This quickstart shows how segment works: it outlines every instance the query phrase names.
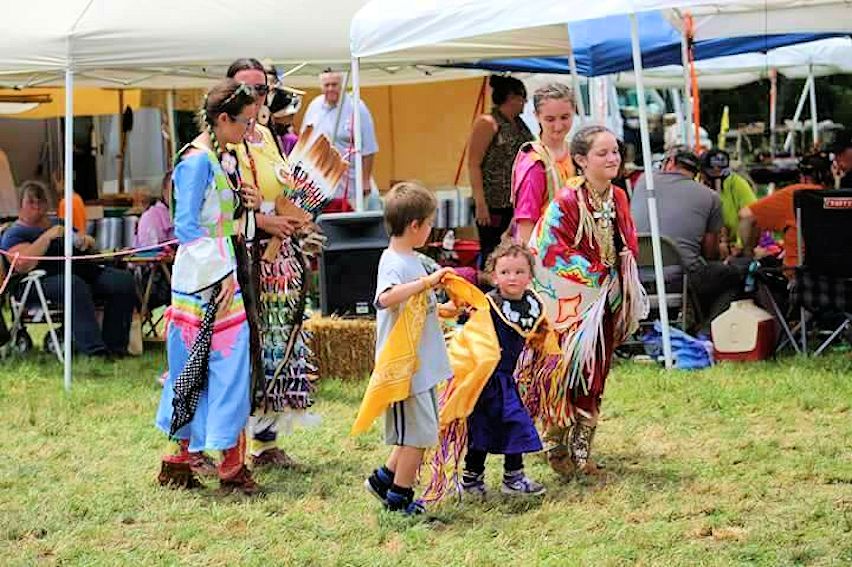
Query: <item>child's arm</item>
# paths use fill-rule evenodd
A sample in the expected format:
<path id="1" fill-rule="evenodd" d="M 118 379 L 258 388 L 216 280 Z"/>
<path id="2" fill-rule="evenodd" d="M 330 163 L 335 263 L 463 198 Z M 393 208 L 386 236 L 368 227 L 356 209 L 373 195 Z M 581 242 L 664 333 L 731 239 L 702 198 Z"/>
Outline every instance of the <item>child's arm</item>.
<path id="1" fill-rule="evenodd" d="M 443 268 L 431 274 L 414 281 L 402 284 L 397 284 L 381 293 L 378 298 L 378 303 L 381 308 L 385 309 L 393 307 L 405 301 L 416 294 L 427 290 L 439 284 L 442 277 L 448 273 L 452 273 L 452 268 Z"/>

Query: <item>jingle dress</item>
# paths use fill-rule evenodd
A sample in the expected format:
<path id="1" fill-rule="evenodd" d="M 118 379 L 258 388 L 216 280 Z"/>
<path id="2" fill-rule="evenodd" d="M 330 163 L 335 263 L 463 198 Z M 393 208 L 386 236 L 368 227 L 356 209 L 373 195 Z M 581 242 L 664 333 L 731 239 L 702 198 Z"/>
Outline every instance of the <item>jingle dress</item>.
<path id="1" fill-rule="evenodd" d="M 240 288 L 237 283 L 232 303 L 224 313 L 217 313 L 214 299 L 225 278 L 236 278 L 238 266 L 234 243 L 235 229 L 234 215 L 236 198 L 225 173 L 213 152 L 200 146 L 189 146 L 201 151 L 187 155 L 177 165 L 174 172 L 173 210 L 175 217 L 175 234 L 179 242 L 172 275 L 172 302 L 167 311 L 167 342 L 169 374 L 164 386 L 156 418 L 156 426 L 177 440 L 189 440 L 188 451 L 225 450 L 236 447 L 250 411 L 250 380 L 249 327 Z M 198 377 L 200 389 L 187 392 L 182 387 L 184 380 Z M 207 355 L 199 347 L 207 339 Z"/>
<path id="2" fill-rule="evenodd" d="M 281 414 L 294 417 L 293 411 L 304 410 L 313 405 L 314 382 L 316 378 L 316 368 L 311 362 L 308 331 L 303 326 L 310 273 L 308 259 L 301 245 L 303 234 L 295 234 L 282 239 L 279 251 L 270 262 L 265 258 L 272 239 L 261 237 L 252 251 L 252 256 L 260 258 L 257 282 L 259 286 L 259 316 L 264 384 L 254 392 L 254 412 L 252 418 L 252 437 L 250 451 L 256 456 L 275 446 Z M 255 125 L 261 139 L 257 142 L 247 141 L 235 147 L 244 179 L 259 189 L 263 198 L 260 214 L 274 215 L 276 198 L 287 193 L 289 187 L 290 165 L 282 155 L 271 131 L 264 126 Z"/>

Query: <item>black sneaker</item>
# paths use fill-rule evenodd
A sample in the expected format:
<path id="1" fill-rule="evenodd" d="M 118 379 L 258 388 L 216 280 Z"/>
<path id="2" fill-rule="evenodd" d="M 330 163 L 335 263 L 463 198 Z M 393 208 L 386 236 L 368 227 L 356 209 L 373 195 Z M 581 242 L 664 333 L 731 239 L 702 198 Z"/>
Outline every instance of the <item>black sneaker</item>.
<path id="1" fill-rule="evenodd" d="M 398 512 L 406 516 L 416 516 L 424 514 L 426 510 L 422 501 L 411 496 L 392 491 L 388 491 L 386 501 L 388 509 L 392 511 Z"/>
<path id="2" fill-rule="evenodd" d="M 364 482 L 364 486 L 366 490 L 386 506 L 388 505 L 387 496 L 388 491 L 390 488 L 390 484 L 382 480 L 382 472 L 377 468 Z"/>

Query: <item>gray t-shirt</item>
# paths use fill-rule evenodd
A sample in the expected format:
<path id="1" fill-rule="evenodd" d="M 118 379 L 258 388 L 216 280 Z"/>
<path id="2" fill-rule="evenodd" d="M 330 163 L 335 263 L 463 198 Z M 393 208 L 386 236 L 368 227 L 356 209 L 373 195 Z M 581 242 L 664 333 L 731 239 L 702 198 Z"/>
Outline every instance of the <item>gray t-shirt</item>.
<path id="1" fill-rule="evenodd" d="M 392 329 L 405 303 L 386 309 L 380 306 L 378 300 L 380 294 L 396 285 L 409 283 L 427 275 L 424 266 L 415 254 L 403 254 L 387 248 L 383 253 L 379 263 L 375 304 L 377 311 L 377 335 L 376 354 L 380 352 Z M 437 314 L 437 305 L 434 293 L 429 292 L 428 301 L 427 316 L 418 350 L 418 369 L 412 378 L 410 395 L 414 395 L 428 390 L 440 382 L 449 378 L 452 373 L 446 347 Z"/>
<path id="2" fill-rule="evenodd" d="M 654 178 L 660 233 L 672 239 L 678 247 L 688 269 L 692 270 L 706 262 L 702 257 L 702 241 L 705 234 L 719 232 L 722 225 L 721 200 L 717 193 L 705 186 L 677 172 L 653 172 Z M 645 180 L 644 176 L 636 185 L 631 203 L 631 211 L 637 231 L 641 233 L 650 233 L 650 224 Z"/>

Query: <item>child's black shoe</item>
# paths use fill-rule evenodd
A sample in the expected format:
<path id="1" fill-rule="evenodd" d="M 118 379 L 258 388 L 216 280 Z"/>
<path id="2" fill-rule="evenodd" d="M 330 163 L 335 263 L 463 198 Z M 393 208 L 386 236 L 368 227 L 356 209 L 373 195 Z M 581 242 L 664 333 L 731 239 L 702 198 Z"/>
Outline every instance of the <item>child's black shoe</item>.
<path id="1" fill-rule="evenodd" d="M 413 499 L 413 490 L 409 490 L 405 492 L 398 492 L 392 489 L 387 492 L 387 506 L 389 510 L 399 512 L 407 516 L 417 516 L 425 513 L 425 508 L 422 501 Z"/>
<path id="2" fill-rule="evenodd" d="M 368 492 L 375 497 L 386 506 L 388 506 L 387 495 L 388 491 L 391 487 L 393 482 L 393 473 L 384 466 L 377 469 L 365 480 L 364 485 Z"/>

